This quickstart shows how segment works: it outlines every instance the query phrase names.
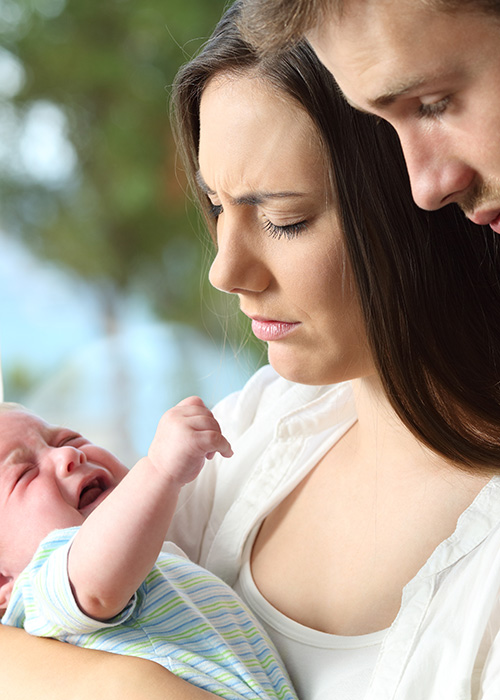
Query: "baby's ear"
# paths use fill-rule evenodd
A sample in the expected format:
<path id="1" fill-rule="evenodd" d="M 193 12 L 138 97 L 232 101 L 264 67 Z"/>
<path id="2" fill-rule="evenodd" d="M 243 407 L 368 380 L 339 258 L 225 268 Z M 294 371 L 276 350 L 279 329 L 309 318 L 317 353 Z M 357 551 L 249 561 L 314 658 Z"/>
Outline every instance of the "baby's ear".
<path id="1" fill-rule="evenodd" d="M 15 582 L 15 578 L 11 576 L 7 575 L 0 571 L 0 610 L 6 610 L 12 591 Z"/>

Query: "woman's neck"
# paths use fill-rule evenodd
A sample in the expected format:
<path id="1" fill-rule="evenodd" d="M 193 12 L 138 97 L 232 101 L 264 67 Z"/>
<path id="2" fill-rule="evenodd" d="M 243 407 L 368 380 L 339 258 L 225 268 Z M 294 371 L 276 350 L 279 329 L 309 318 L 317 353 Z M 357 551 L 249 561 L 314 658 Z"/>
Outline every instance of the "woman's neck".
<path id="1" fill-rule="evenodd" d="M 416 473 L 421 476 L 423 471 L 434 474 L 458 470 L 447 459 L 438 455 L 420 441 L 402 422 L 391 405 L 386 395 L 378 375 L 371 375 L 352 381 L 357 411 L 358 421 L 350 437 L 352 447 L 355 451 L 357 460 L 370 470 L 376 469 L 378 474 L 383 473 L 390 477 L 394 472 L 408 477 Z"/>
<path id="2" fill-rule="evenodd" d="M 416 575 L 438 545 L 453 533 L 460 516 L 488 480 L 480 475 L 471 475 L 452 466 L 422 445 L 400 421 L 388 402 L 377 378 L 368 377 L 353 382 L 359 419 L 343 437 L 328 450 L 316 466 L 266 518 L 259 532 L 252 553 L 252 572 L 257 586 L 267 600 L 284 614 L 305 626 L 329 633 L 343 635 L 365 634 L 386 628 L 392 623 L 400 607 L 403 587 Z"/>

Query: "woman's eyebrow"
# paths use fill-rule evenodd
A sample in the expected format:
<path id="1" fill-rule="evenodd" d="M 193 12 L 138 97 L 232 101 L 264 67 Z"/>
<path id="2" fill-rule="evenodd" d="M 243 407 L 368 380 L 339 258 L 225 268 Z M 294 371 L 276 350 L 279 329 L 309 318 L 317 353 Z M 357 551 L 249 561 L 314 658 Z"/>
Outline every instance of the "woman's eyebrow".
<path id="1" fill-rule="evenodd" d="M 275 192 L 269 191 L 258 191 L 232 198 L 232 202 L 237 205 L 256 205 L 260 204 L 266 200 L 304 197 L 306 193 L 294 191 L 279 191 Z M 199 170 L 195 175 L 197 183 L 204 193 L 211 196 L 215 196 L 216 192 L 211 189 L 204 180 Z"/>
<path id="2" fill-rule="evenodd" d="M 199 170 L 195 173 L 195 178 L 198 185 L 206 195 L 215 195 L 216 193 L 212 190 L 209 187 L 205 181 Z"/>

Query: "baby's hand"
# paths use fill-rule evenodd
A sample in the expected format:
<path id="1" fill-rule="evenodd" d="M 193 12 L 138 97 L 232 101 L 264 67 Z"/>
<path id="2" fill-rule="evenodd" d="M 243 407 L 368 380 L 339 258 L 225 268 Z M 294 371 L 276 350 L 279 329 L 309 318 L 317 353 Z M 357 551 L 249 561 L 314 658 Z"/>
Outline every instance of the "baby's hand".
<path id="1" fill-rule="evenodd" d="M 217 451 L 224 457 L 231 457 L 233 453 L 231 447 L 226 439 L 222 434 L 218 423 L 212 413 L 199 397 L 190 397 L 182 401 L 163 415 L 159 422 L 155 436 L 148 452 L 149 459 L 158 470 L 175 482 L 182 486 L 196 478 L 204 465 L 205 459 L 211 459 Z"/>

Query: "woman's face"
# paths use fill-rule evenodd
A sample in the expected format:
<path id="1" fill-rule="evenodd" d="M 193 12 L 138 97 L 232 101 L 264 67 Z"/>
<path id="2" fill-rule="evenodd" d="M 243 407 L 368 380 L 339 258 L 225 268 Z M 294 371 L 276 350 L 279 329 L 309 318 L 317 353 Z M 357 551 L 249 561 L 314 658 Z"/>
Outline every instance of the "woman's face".
<path id="1" fill-rule="evenodd" d="M 361 314 L 344 250 L 335 201 L 332 195 L 319 137 L 309 115 L 286 96 L 256 77 L 227 75 L 214 78 L 203 92 L 200 111 L 199 182 L 209 198 L 217 226 L 217 254 L 209 274 L 212 285 L 223 291 L 238 295 L 242 312 L 252 319 L 252 329 L 257 337 L 268 343 L 269 361 L 279 374 L 299 383 L 326 384 L 370 374 L 373 368 Z"/>

